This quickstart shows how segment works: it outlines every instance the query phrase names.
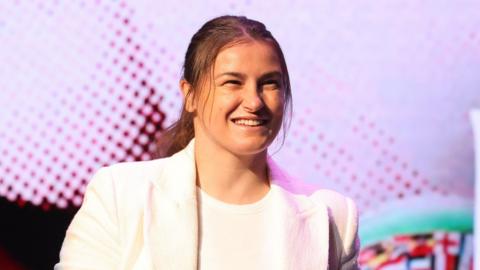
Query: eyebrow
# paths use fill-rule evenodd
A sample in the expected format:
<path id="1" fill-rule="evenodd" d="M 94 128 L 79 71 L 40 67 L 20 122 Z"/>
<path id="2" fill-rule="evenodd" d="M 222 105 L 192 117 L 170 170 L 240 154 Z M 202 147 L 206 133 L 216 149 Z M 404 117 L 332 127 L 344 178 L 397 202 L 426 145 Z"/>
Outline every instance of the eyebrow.
<path id="1" fill-rule="evenodd" d="M 222 73 L 216 76 L 215 79 L 217 79 L 223 76 L 231 76 L 236 77 L 242 79 L 243 79 L 247 76 L 245 74 L 237 72 L 224 72 L 226 73 Z M 282 72 L 278 71 L 274 71 L 263 74 L 259 79 L 260 80 L 262 80 L 274 77 L 282 77 Z"/>
<path id="2" fill-rule="evenodd" d="M 244 74 L 236 72 L 224 72 L 226 73 L 222 73 L 216 76 L 215 79 L 217 79 L 223 76 L 231 76 L 240 78 L 244 78 L 245 76 Z"/>

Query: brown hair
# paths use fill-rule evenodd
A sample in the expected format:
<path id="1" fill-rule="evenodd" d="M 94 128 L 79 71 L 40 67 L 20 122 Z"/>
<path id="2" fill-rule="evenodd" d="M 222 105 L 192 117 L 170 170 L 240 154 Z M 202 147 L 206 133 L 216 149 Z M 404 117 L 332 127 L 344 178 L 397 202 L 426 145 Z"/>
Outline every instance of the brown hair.
<path id="1" fill-rule="evenodd" d="M 272 45 L 279 57 L 283 76 L 283 84 L 285 95 L 284 111 L 288 113 L 288 117 L 283 119 L 283 140 L 285 139 L 286 131 L 290 123 L 292 102 L 290 82 L 287 68 L 283 53 L 277 41 L 267 29 L 263 23 L 241 16 L 222 16 L 213 19 L 205 23 L 193 36 L 188 47 L 185 57 L 183 68 L 183 77 L 192 87 L 188 93 L 186 99 L 191 95 L 193 100 L 198 96 L 196 89 L 201 89 L 200 85 L 205 74 L 212 70 L 212 67 L 220 50 L 227 46 L 250 40 L 255 40 L 267 42 Z M 180 118 L 163 132 L 157 142 L 157 157 L 167 157 L 177 152 L 185 147 L 194 136 L 193 114 L 185 110 L 185 101 L 184 102 Z"/>

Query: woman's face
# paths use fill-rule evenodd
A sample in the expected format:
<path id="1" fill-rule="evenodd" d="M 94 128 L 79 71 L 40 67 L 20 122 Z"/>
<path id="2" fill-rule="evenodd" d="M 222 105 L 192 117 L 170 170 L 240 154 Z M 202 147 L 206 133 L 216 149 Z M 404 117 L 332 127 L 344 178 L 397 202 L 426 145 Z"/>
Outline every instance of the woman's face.
<path id="1" fill-rule="evenodd" d="M 194 118 L 195 136 L 197 142 L 214 147 L 219 147 L 236 155 L 248 155 L 257 154 L 266 150 L 278 133 L 282 122 L 285 97 L 284 88 L 282 84 L 282 71 L 279 57 L 271 45 L 265 42 L 251 41 L 241 43 L 225 48 L 219 52 L 214 63 L 213 76 L 204 75 L 204 82 L 197 101 L 193 105 L 196 114 Z"/>

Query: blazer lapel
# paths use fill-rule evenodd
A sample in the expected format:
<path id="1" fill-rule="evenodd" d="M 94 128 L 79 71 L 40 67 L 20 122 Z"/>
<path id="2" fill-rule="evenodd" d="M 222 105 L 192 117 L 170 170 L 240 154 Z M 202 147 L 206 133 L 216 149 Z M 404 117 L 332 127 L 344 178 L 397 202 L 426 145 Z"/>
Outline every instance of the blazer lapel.
<path id="1" fill-rule="evenodd" d="M 195 179 L 196 175 L 193 154 L 193 140 L 186 148 L 171 157 L 166 159 L 159 178 L 154 180 L 149 190 L 145 207 L 145 216 L 146 232 L 145 236 L 146 246 L 150 251 L 152 261 L 154 269 L 197 269 L 198 229 L 197 204 L 195 192 Z"/>
<path id="2" fill-rule="evenodd" d="M 288 240 L 288 254 L 287 254 L 289 269 L 328 269 L 329 233 L 328 213 L 326 208 L 317 206 L 315 210 L 311 213 L 307 212 L 301 215 L 294 221 L 289 229 Z"/>
<path id="3" fill-rule="evenodd" d="M 274 239 L 283 239 L 282 244 L 271 249 L 276 249 L 275 253 L 279 255 L 279 261 L 283 263 L 277 269 L 328 269 L 329 245 L 329 218 L 328 209 L 326 205 L 320 202 L 314 202 L 306 196 L 311 194 L 314 188 L 297 180 L 295 180 L 279 168 L 273 160 L 269 158 L 268 163 L 271 182 L 281 187 L 285 190 L 284 195 L 280 201 L 276 204 L 277 211 L 275 224 L 276 224 Z"/>

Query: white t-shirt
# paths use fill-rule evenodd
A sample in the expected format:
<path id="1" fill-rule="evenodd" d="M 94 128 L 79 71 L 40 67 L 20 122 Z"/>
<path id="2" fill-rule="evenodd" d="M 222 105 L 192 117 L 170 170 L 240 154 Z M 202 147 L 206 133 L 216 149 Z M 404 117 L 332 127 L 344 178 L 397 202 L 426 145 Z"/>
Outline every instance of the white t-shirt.
<path id="1" fill-rule="evenodd" d="M 258 201 L 250 204 L 229 204 L 212 197 L 198 187 L 197 191 L 199 206 L 199 269 L 203 270 L 246 269 L 272 269 L 272 266 L 267 263 L 271 260 L 266 244 L 269 230 L 276 225 L 269 223 L 271 211 L 275 210 L 272 197 L 278 196 L 279 187 L 272 184 L 267 194 Z"/>

